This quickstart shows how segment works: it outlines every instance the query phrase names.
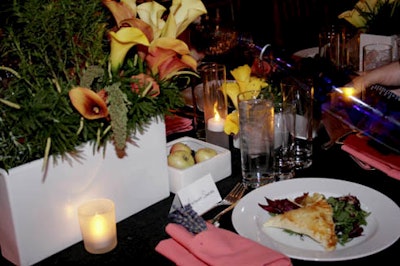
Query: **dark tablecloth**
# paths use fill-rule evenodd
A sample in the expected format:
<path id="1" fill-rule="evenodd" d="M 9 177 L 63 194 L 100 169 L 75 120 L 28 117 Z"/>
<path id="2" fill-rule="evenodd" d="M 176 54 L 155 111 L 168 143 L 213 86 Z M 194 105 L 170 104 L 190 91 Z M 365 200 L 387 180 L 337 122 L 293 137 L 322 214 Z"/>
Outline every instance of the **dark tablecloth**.
<path id="1" fill-rule="evenodd" d="M 167 223 L 167 218 L 174 196 L 171 192 L 169 197 L 157 203 L 122 221 L 117 224 L 118 244 L 114 250 L 106 254 L 98 255 L 93 255 L 86 252 L 82 241 L 36 264 L 37 266 L 54 265 L 159 265 L 174 265 L 154 250 L 159 241 L 168 237 L 164 230 Z M 321 149 L 321 144 L 327 141 L 327 136 L 322 133 L 314 140 L 313 165 L 308 169 L 296 172 L 296 178 L 305 177 L 318 177 L 342 179 L 365 185 L 385 194 L 400 206 L 400 181 L 389 177 L 378 171 L 367 171 L 362 169 L 337 145 L 328 150 Z M 400 248 L 400 239 L 393 245 L 376 254 L 362 258 L 348 261 L 328 262 L 319 262 L 296 260 L 292 260 L 294 266 L 309 265 L 365 265 L 372 262 L 396 261 Z M 225 196 L 236 183 L 241 180 L 240 159 L 239 150 L 232 148 L 232 175 L 216 183 L 221 195 Z M 221 227 L 234 230 L 231 220 L 231 212 L 221 218 Z M 219 207 L 202 216 L 207 219 L 211 217 L 224 207 Z M 3 258 L 0 258 L 0 265 L 12 265 Z M 183 135 L 169 136 L 169 140 Z"/>

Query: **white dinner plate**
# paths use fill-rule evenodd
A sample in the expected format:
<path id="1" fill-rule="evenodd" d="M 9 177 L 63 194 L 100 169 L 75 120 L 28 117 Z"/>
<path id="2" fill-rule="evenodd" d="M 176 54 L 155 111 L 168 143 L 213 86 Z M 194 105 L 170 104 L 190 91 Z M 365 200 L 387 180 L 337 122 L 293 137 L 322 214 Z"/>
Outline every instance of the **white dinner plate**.
<path id="1" fill-rule="evenodd" d="M 297 178 L 289 180 L 280 181 L 255 189 L 241 199 L 234 209 L 232 215 L 232 222 L 235 229 L 239 234 L 281 252 L 291 258 L 312 261 L 340 261 L 354 259 L 374 254 L 392 245 L 400 237 L 400 210 L 395 202 L 380 192 L 365 186 L 351 182 L 333 179 L 321 178 Z M 371 213 L 367 218 L 367 226 L 363 226 L 364 230 L 363 235 L 354 239 L 343 246 L 338 243 L 335 251 L 325 251 L 322 246 L 308 237 L 301 237 L 297 235 L 290 235 L 281 229 L 277 228 L 263 228 L 263 223 L 269 219 L 269 213 L 260 207 L 257 203 L 267 204 L 265 197 L 272 199 L 294 198 L 303 195 L 304 191 L 311 193 L 317 192 L 323 194 L 327 197 L 332 196 L 336 197 L 350 194 L 355 196 L 360 200 L 362 209 Z"/>
<path id="2" fill-rule="evenodd" d="M 313 48 L 309 48 L 298 51 L 293 54 L 294 57 L 305 58 L 311 57 L 312 58 L 316 56 L 319 52 L 319 48 L 317 47 L 311 47 Z"/>

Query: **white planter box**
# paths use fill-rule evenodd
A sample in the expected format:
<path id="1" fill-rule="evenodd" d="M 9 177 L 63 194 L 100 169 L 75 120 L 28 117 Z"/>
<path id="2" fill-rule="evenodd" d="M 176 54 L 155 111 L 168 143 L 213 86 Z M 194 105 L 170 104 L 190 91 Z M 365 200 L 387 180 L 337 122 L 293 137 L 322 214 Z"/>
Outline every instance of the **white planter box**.
<path id="1" fill-rule="evenodd" d="M 361 72 L 363 69 L 363 48 L 365 45 L 379 43 L 392 45 L 393 49 L 392 60 L 394 61 L 398 60 L 398 50 L 397 41 L 398 37 L 397 35 L 387 36 L 370 34 L 362 33 L 360 34 L 359 59 L 360 57 L 359 64 L 359 71 Z"/>
<path id="2" fill-rule="evenodd" d="M 185 169 L 177 169 L 172 167 L 168 167 L 170 187 L 170 191 L 173 193 L 177 193 L 180 189 L 192 183 L 210 173 L 215 183 L 231 175 L 231 155 L 230 151 L 222 147 L 209 143 L 192 138 L 188 137 L 183 137 L 170 142 L 167 145 L 167 154 L 168 156 L 171 147 L 174 143 L 181 142 L 187 144 L 191 149 L 195 151 L 203 147 L 207 147 L 216 150 L 218 154 L 212 158 Z"/>
<path id="3" fill-rule="evenodd" d="M 93 154 L 93 148 L 90 144 L 83 147 L 85 158 L 81 164 L 75 161 L 71 165 L 66 162 L 50 168 L 44 184 L 42 180 L 42 159 L 22 166 L 11 169 L 8 174 L 0 168 L 0 243 L 3 256 L 15 264 L 20 265 L 31 265 L 82 240 L 77 214 L 77 207 L 86 201 L 95 198 L 108 198 L 115 202 L 117 223 L 122 220 L 169 196 L 169 185 L 167 160 L 165 155 L 166 143 L 165 122 L 153 122 L 144 135 L 138 136 L 140 140 L 136 141 L 136 146 L 130 145 L 127 152 L 128 156 L 121 159 L 116 156 L 114 148 L 110 143 L 104 158 L 102 153 Z"/>

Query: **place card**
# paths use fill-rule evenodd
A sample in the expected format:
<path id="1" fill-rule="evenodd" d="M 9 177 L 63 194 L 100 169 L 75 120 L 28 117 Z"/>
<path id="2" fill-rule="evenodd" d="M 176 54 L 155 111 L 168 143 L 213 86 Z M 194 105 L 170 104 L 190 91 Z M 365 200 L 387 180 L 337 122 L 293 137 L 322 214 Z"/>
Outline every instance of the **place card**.
<path id="1" fill-rule="evenodd" d="M 171 207 L 170 212 L 172 212 L 180 207 L 185 206 L 190 204 L 193 210 L 197 212 L 200 216 L 210 209 L 217 203 L 222 200 L 221 196 L 211 175 L 208 174 L 203 177 L 179 190 L 176 194 Z"/>

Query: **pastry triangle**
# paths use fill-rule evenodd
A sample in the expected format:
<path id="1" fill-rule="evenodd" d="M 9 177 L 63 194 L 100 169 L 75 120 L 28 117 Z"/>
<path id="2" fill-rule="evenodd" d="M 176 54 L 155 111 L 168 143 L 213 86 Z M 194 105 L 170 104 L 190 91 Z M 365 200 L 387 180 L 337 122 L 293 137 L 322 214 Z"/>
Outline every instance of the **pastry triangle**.
<path id="1" fill-rule="evenodd" d="M 309 203 L 303 207 L 285 212 L 285 213 L 273 216 L 268 221 L 264 223 L 264 227 L 276 227 L 289 230 L 301 234 L 307 235 L 323 245 L 326 250 L 330 251 L 336 249 L 337 237 L 335 233 L 335 225 L 333 219 L 333 212 L 332 208 L 324 198 L 313 203 Z"/>

